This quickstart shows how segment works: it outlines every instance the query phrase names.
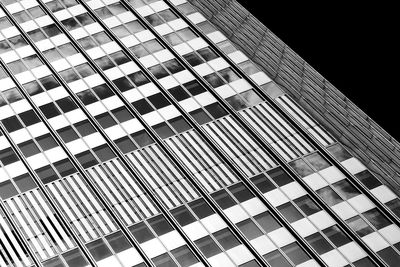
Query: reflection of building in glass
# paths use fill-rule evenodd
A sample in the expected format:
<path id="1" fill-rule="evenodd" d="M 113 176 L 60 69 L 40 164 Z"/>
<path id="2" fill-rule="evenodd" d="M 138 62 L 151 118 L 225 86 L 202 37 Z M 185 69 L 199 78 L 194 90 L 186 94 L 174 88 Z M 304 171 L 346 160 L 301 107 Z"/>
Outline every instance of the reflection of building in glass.
<path id="1" fill-rule="evenodd" d="M 214 1 L 206 7 L 196 9 L 185 0 L 1 0 L 0 5 L 0 228 L 0 266 L 215 266 L 397 266 L 400 246 L 400 201 L 393 191 L 374 176 L 368 160 L 359 155 L 356 147 L 350 146 L 350 152 L 337 140 L 337 132 L 325 130 L 318 117 L 311 116 L 289 95 L 279 75 L 272 80 L 242 52 L 216 28 L 227 32 L 226 12 L 231 12 L 232 22 L 245 11 L 234 1 Z M 219 10 L 224 13 L 211 24 L 204 16 L 211 16 Z M 198 7 L 209 3 L 192 1 Z"/>

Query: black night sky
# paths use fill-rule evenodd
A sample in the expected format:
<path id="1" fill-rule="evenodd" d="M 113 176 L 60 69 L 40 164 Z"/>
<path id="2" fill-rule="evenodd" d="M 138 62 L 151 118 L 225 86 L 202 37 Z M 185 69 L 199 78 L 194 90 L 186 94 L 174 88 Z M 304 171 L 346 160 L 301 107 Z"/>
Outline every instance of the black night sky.
<path id="1" fill-rule="evenodd" d="M 400 104 L 396 95 L 399 88 L 399 45 L 398 37 L 399 31 L 399 22 L 396 17 L 394 4 L 374 2 L 369 3 L 365 2 L 356 6 L 346 4 L 342 1 L 335 1 L 328 3 L 321 1 L 317 4 L 307 3 L 307 1 L 294 2 L 278 1 L 251 1 L 237 0 L 243 5 L 267 26 L 272 31 L 312 66 L 393 136 L 400 141 L 399 108 Z"/>

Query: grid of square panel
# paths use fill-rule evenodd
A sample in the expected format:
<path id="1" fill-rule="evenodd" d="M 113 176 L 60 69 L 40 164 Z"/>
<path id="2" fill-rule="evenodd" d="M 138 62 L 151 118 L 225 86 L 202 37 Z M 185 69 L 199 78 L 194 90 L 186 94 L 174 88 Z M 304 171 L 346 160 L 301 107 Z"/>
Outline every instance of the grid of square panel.
<path id="1" fill-rule="evenodd" d="M 75 1 L 45 1 L 77 41 L 82 46 L 145 119 L 147 123 L 160 135 L 210 193 L 222 189 L 213 195 L 223 210 L 238 226 L 254 246 L 271 262 L 290 265 L 296 265 L 309 259 L 293 239 L 278 231 L 271 235 L 265 228 L 267 222 L 274 222 L 267 210 L 235 177 L 184 120 L 173 106 L 165 99 L 157 88 L 145 78 L 138 68 L 127 56 Z M 279 195 L 280 199 L 274 204 L 294 226 L 308 242 L 318 248 L 322 246 L 324 250 L 318 251 L 327 263 L 339 257 L 343 265 L 361 260 L 365 263 L 365 255 L 334 223 L 303 191 L 300 186 L 289 177 L 288 181 L 272 173 L 280 168 L 261 174 L 276 164 L 255 144 L 244 130 L 218 106 L 217 100 L 197 82 L 135 17 L 116 1 L 87 1 L 111 29 L 184 108 L 224 149 L 249 177 L 258 174 L 253 180 L 256 185 L 270 184 L 277 190 L 264 196 L 271 202 Z M 177 179 L 170 181 L 160 167 L 169 161 L 147 135 L 143 128 L 77 51 L 43 11 L 38 10 L 37 1 L 24 1 L 19 5 L 10 0 L 7 7 L 21 23 L 43 53 L 85 105 L 87 109 L 125 153 L 135 151 L 127 156 L 137 167 L 139 173 L 154 183 L 153 188 L 170 209 L 197 198 L 197 194 L 173 167 L 167 166 Z M 264 103 L 255 94 L 213 51 L 211 47 L 190 41 L 197 38 L 176 16 L 162 1 L 129 1 L 173 45 L 181 45 L 183 54 L 190 64 L 210 83 L 219 94 L 257 126 L 263 135 L 287 161 L 309 153 L 314 150 Z M 125 209 L 124 218 L 126 225 L 139 220 L 140 212 L 127 213 L 130 192 L 121 181 L 129 181 L 129 174 L 117 176 L 124 167 L 116 159 L 105 164 L 93 167 L 88 172 L 102 189 L 112 195 L 107 196 L 113 203 L 122 204 L 115 209 Z M 228 228 L 217 234 L 201 221 L 203 228 L 190 229 L 186 234 L 203 233 L 194 239 L 204 253 L 209 247 L 214 247 L 209 259 L 213 264 L 238 265 L 247 261 L 250 267 L 252 258 L 243 254 L 239 258 L 220 241 L 227 236 L 234 241 Z M 38 67 L 37 59 L 29 49 L 21 49 L 18 60 L 13 54 L 5 57 L 9 66 L 19 79 L 25 81 L 27 68 Z M 163 262 L 179 262 L 178 258 L 186 248 L 171 254 L 165 253 L 154 256 L 159 264 Z M 268 89 L 271 84 L 268 79 L 257 71 L 253 78 Z M 6 38 L 6 43 L 12 50 L 24 44 L 19 38 L 11 39 Z M 320 213 L 324 221 L 325 225 L 320 225 L 306 216 Z M 187 213 L 191 204 L 178 207 L 175 214 Z M 181 215 L 186 219 L 191 216 L 199 222 L 202 218 L 193 210 L 190 215 Z M 317 129 L 317 135 L 330 144 L 330 137 Z M 175 181 L 181 182 L 171 191 L 164 186 Z M 5 36 L 15 37 L 15 32 L 6 28 Z M 254 66 L 246 60 L 244 68 L 254 71 Z M 359 252 L 349 256 L 345 251 L 348 247 Z M 129 191 L 115 197 L 113 192 L 120 192 L 121 188 Z M 308 215 L 301 207 L 311 207 L 312 212 Z M 151 224 L 143 222 L 143 229 L 152 229 Z M 343 236 L 337 244 L 331 236 Z M 246 108 L 259 104 L 255 112 Z M 37 85 L 29 87 L 35 95 Z M 288 237 L 275 240 L 273 235 Z M 122 126 L 124 120 L 134 122 Z M 152 216 L 157 213 L 148 213 L 142 217 Z M 5 99 L 12 98 L 12 93 L 8 93 Z M 35 26 L 30 22 L 38 17 Z M 227 251 L 220 255 L 214 251 Z M 264 241 L 275 245 L 265 246 Z M 87 168 L 98 163 L 93 161 Z M 155 229 L 144 232 L 156 233 Z M 187 223 L 182 221 L 181 225 L 186 227 Z M 99 159 L 104 161 L 114 157 Z M 138 134 L 130 132 L 134 129 Z M 234 192 L 242 198 L 237 198 Z"/>
<path id="2" fill-rule="evenodd" d="M 270 95 L 320 142 L 324 146 L 328 146 L 328 149 L 336 159 L 340 161 L 349 172 L 356 176 L 371 192 L 377 199 L 390 209 L 393 213 L 399 217 L 398 205 L 399 201 L 398 197 L 386 186 L 381 184 L 363 164 L 353 157 L 340 145 L 292 100 L 272 83 L 261 87 Z M 394 259 L 398 258 L 399 236 L 398 229 L 394 230 L 392 227 L 384 228 L 391 223 L 385 224 L 387 219 L 374 208 L 367 211 L 360 210 L 364 212 L 366 216 L 364 220 L 356 216 L 353 209 L 351 213 L 343 207 L 334 207 L 335 211 L 338 211 L 342 218 L 347 220 L 356 232 L 360 232 L 364 228 L 368 230 L 360 235 L 363 236 L 372 232 L 369 227 L 373 227 L 375 223 L 375 230 L 385 228 L 382 232 L 388 232 L 384 237 L 387 241 L 377 242 L 381 245 L 372 244 L 378 240 L 381 240 L 382 236 L 362 238 L 390 264 L 393 265 L 395 261 Z M 177 0 L 172 2 L 195 23 L 199 26 L 202 31 L 217 45 L 255 81 L 258 81 L 251 75 L 259 71 L 244 54 L 239 51 L 218 31 L 186 1 Z M 331 172 L 326 185 L 332 184 L 333 189 L 331 194 L 337 196 L 338 202 L 351 198 L 360 194 L 357 189 L 353 188 L 345 179 L 344 175 L 340 173 L 332 173 L 334 167 L 330 166 L 330 170 L 325 171 Z M 316 170 L 308 169 L 310 163 L 300 159 L 290 163 L 303 177 L 308 175 L 302 172 L 306 169 L 309 175 Z M 310 177 L 308 184 L 315 189 L 318 187 L 320 195 L 323 195 L 326 200 L 331 201 L 329 189 L 315 186 L 320 182 Z M 310 165 L 320 164 L 324 165 L 325 160 L 320 158 Z M 315 154 L 309 154 L 304 158 L 309 158 L 316 157 Z M 382 224 L 376 224 L 377 220 L 382 220 Z M 330 165 L 320 166 L 323 170 Z M 368 222 L 372 222 L 372 225 L 367 225 Z"/>

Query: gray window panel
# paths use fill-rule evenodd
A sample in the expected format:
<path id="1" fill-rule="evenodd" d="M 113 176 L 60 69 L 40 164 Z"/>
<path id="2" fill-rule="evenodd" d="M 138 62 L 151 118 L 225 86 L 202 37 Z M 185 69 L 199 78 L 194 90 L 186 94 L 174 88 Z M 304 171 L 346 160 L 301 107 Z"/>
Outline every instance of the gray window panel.
<path id="1" fill-rule="evenodd" d="M 343 180 L 333 184 L 332 185 L 341 196 L 346 200 L 356 196 L 360 194 L 360 192 L 346 180 Z"/>
<path id="2" fill-rule="evenodd" d="M 333 249 L 332 245 L 319 233 L 318 232 L 305 238 L 309 243 L 317 252 L 320 255 L 325 253 Z"/>
<path id="3" fill-rule="evenodd" d="M 202 199 L 199 199 L 189 203 L 189 205 L 190 207 L 200 220 L 215 213 L 207 203 Z"/>
<path id="4" fill-rule="evenodd" d="M 362 259 L 357 261 L 353 263 L 355 267 L 375 267 L 376 265 L 372 262 L 370 258 L 364 258 Z"/>
<path id="5" fill-rule="evenodd" d="M 356 216 L 347 220 L 346 219 L 347 224 L 358 234 L 362 237 L 373 232 L 374 231 L 360 216 Z"/>
<path id="6" fill-rule="evenodd" d="M 340 162 L 348 159 L 352 157 L 351 156 L 348 151 L 343 148 L 340 144 L 335 144 L 327 148 L 330 153 Z"/>
<path id="7" fill-rule="evenodd" d="M 68 265 L 68 266 L 81 267 L 88 265 L 88 263 L 85 258 L 83 258 L 82 254 L 78 249 L 74 249 L 72 250 L 67 252 L 63 254 L 63 256 Z"/>
<path id="8" fill-rule="evenodd" d="M 171 251 L 172 254 L 178 262 L 182 267 L 187 267 L 192 265 L 198 262 L 197 258 L 196 258 L 186 245 L 175 249 Z"/>
<path id="9" fill-rule="evenodd" d="M 280 251 L 276 250 L 273 251 L 265 255 L 264 256 L 264 257 L 271 266 L 272 267 L 290 267 L 292 266 L 287 260 L 281 253 Z"/>
<path id="10" fill-rule="evenodd" d="M 350 242 L 351 240 L 335 225 L 333 226 L 332 226 L 323 230 L 323 232 L 332 243 L 337 247 L 339 247 Z"/>
<path id="11" fill-rule="evenodd" d="M 396 199 L 394 199 L 386 203 L 387 206 L 399 217 L 400 217 L 400 201 L 397 197 Z"/>
<path id="12" fill-rule="evenodd" d="M 321 210 L 314 202 L 309 196 L 305 195 L 305 196 L 295 199 L 294 201 L 299 208 L 308 216 L 313 214 Z"/>
<path id="13" fill-rule="evenodd" d="M 123 232 L 119 231 L 117 232 L 105 237 L 107 241 L 111 247 L 114 252 L 115 253 L 119 253 L 128 249 L 132 247 L 128 240 L 127 239 L 122 233 Z"/>
<path id="14" fill-rule="evenodd" d="M 310 164 L 318 171 L 319 171 L 328 167 L 331 166 L 318 152 L 317 152 L 304 157 L 306 161 Z"/>
<path id="15" fill-rule="evenodd" d="M 311 167 L 307 165 L 303 159 L 300 159 L 293 161 L 288 164 L 302 177 L 304 177 L 310 175 L 315 172 L 310 168 Z"/>
<path id="16" fill-rule="evenodd" d="M 65 267 L 64 263 L 63 263 L 59 257 L 54 257 L 56 258 L 53 258 L 44 262 L 43 263 L 44 267 Z"/>
<path id="17" fill-rule="evenodd" d="M 292 203 L 288 202 L 289 203 L 286 203 L 277 207 L 278 209 L 287 220 L 292 223 L 303 218 L 303 217 L 299 211 L 294 207 Z"/>
<path id="18" fill-rule="evenodd" d="M 390 267 L 394 267 L 399 265 L 400 259 L 400 255 L 393 250 L 393 248 L 389 247 L 377 252 L 384 260 Z"/>
<path id="19" fill-rule="evenodd" d="M 181 226 L 185 226 L 186 225 L 196 221 L 196 220 L 192 214 L 190 212 L 185 206 L 181 206 L 171 211 L 172 213 L 172 214 Z"/>
<path id="20" fill-rule="evenodd" d="M 178 266 L 167 253 L 165 253 L 152 259 L 154 263 L 157 267 L 178 267 Z"/>
<path id="21" fill-rule="evenodd" d="M 18 194 L 18 193 L 15 187 L 9 179 L 8 181 L 0 182 L 0 198 L 5 199 L 12 197 Z"/>
<path id="22" fill-rule="evenodd" d="M 293 243 L 291 244 L 286 246 L 282 248 L 282 249 L 292 262 L 297 265 L 302 263 L 310 259 L 310 258 L 297 243 Z"/>
<path id="23" fill-rule="evenodd" d="M 166 220 L 163 215 L 158 215 L 158 216 L 151 218 L 147 220 L 150 225 L 154 231 L 159 236 L 163 235 L 174 230 L 171 226 Z"/>
<path id="24" fill-rule="evenodd" d="M 34 140 L 29 140 L 19 144 L 18 145 L 25 157 L 29 157 L 38 153 L 40 153 L 40 151 L 36 145 L 33 141 Z"/>
<path id="25" fill-rule="evenodd" d="M 211 237 L 207 236 L 204 237 L 194 242 L 196 243 L 196 244 L 204 255 L 208 258 L 209 258 L 217 254 L 221 253 L 221 250 L 214 241 Z"/>
<path id="26" fill-rule="evenodd" d="M 328 186 L 327 186 L 316 191 L 326 203 L 330 206 L 336 205 L 337 204 L 343 201 L 343 199 L 334 191 Z"/>
<path id="27" fill-rule="evenodd" d="M 37 187 L 36 183 L 33 180 L 31 176 L 27 173 L 14 178 L 14 181 L 21 193 L 32 189 Z"/>
<path id="28" fill-rule="evenodd" d="M 57 104 L 60 109 L 65 113 L 66 113 L 73 110 L 78 108 L 78 107 L 72 99 L 72 98 L 68 96 L 68 97 L 63 98 L 56 101 Z"/>
<path id="29" fill-rule="evenodd" d="M 40 136 L 36 138 L 36 140 L 42 149 L 43 151 L 51 149 L 58 146 L 58 145 L 53 137 L 49 134 L 45 134 L 45 135 Z"/>
<path id="30" fill-rule="evenodd" d="M 377 208 L 373 208 L 375 209 L 372 209 L 363 213 L 362 213 L 367 220 L 378 230 L 387 226 L 391 224 L 391 223 Z"/>
<path id="31" fill-rule="evenodd" d="M 239 228 L 248 239 L 251 240 L 263 235 L 263 234 L 259 228 L 258 228 L 254 222 L 249 219 L 247 219 L 243 221 L 237 224 L 237 225 Z"/>
<path id="32" fill-rule="evenodd" d="M 366 170 L 365 170 L 361 172 L 354 175 L 369 189 L 372 189 L 381 185 L 382 183 L 377 180 L 371 173 L 370 171 Z"/>
<path id="33" fill-rule="evenodd" d="M 268 178 L 265 174 L 260 174 L 250 179 L 252 180 L 252 181 L 262 193 L 265 193 L 270 191 L 276 188 L 276 187 Z"/>
<path id="34" fill-rule="evenodd" d="M 138 242 L 141 243 L 145 242 L 154 238 L 155 238 L 153 234 L 149 229 L 145 223 L 141 222 L 129 227 L 129 229 L 132 233 Z"/>
<path id="35" fill-rule="evenodd" d="M 98 164 L 98 162 L 90 151 L 86 151 L 81 153 L 75 155 L 75 156 L 82 166 L 84 168 L 88 168 L 94 165 Z"/>
<path id="36" fill-rule="evenodd" d="M 70 142 L 79 138 L 79 136 L 78 136 L 73 128 L 69 126 L 68 126 L 61 129 L 57 130 L 58 133 L 64 142 L 66 143 Z"/>
<path id="37" fill-rule="evenodd" d="M 86 245 L 86 246 L 96 261 L 99 261 L 108 257 L 112 255 L 111 251 L 109 249 L 102 239 L 98 239 L 98 240 L 92 242 Z"/>
<path id="38" fill-rule="evenodd" d="M 266 233 L 268 233 L 277 229 L 281 227 L 281 226 L 278 222 L 270 213 L 270 212 L 267 211 L 255 216 L 254 217 L 254 218 L 257 222 L 263 229 Z"/>
<path id="39" fill-rule="evenodd" d="M 237 246 L 241 244 L 231 232 L 228 228 L 226 228 L 214 233 L 213 234 L 213 235 L 219 243 L 224 249 L 224 250 L 228 250 Z"/>

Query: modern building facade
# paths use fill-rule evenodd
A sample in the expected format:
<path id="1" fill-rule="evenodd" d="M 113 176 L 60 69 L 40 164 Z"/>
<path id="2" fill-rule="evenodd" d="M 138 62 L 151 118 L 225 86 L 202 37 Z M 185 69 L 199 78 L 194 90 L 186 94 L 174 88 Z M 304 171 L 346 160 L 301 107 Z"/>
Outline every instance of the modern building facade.
<path id="1" fill-rule="evenodd" d="M 397 266 L 400 259 L 400 201 L 397 194 L 399 145 L 249 14 L 234 0 L 0 0 L 0 266 L 105 266 L 183 266 Z"/>

